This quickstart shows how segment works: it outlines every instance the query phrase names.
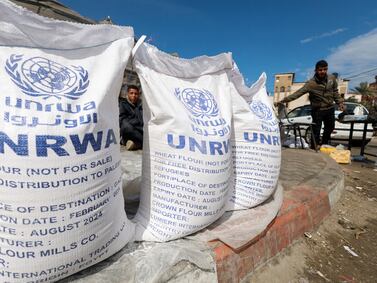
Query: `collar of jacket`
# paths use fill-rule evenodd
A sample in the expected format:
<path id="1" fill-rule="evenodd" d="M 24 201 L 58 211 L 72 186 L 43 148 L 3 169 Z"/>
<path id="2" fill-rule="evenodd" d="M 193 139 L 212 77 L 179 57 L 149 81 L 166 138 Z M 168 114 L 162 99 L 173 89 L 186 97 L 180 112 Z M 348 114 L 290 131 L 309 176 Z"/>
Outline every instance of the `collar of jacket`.
<path id="1" fill-rule="evenodd" d="M 326 84 L 328 80 L 328 75 L 327 75 L 322 79 L 318 78 L 316 74 L 313 76 L 313 78 L 318 84 L 320 83 L 324 83 Z"/>
<path id="2" fill-rule="evenodd" d="M 313 79 L 315 80 L 317 84 L 323 83 L 326 84 L 329 78 L 329 76 L 327 75 L 322 79 L 318 78 L 317 75 L 314 75 Z"/>
<path id="3" fill-rule="evenodd" d="M 125 99 L 131 106 L 136 107 L 141 104 L 141 99 L 138 99 L 136 103 L 134 104 L 130 101 L 128 97 L 125 98 Z"/>

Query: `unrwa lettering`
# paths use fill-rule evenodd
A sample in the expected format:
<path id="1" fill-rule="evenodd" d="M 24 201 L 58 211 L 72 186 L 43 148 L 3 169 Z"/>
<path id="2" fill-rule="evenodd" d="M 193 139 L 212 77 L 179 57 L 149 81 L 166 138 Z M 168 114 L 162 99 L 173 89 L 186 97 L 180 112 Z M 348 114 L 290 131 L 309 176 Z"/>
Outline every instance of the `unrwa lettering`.
<path id="1" fill-rule="evenodd" d="M 93 113 L 80 116 L 75 119 L 63 119 L 62 115 L 57 115 L 53 118 L 49 117 L 45 118 L 46 117 L 36 117 L 25 115 L 22 116 L 18 115 L 14 115 L 9 112 L 4 112 L 4 121 L 10 124 L 10 126 L 25 127 L 30 127 L 34 128 L 38 126 L 46 127 L 47 126 L 51 127 L 55 126 L 56 127 L 63 126 L 66 128 L 75 128 L 75 127 L 92 123 L 94 124 L 98 122 L 98 113 Z"/>
<path id="2" fill-rule="evenodd" d="M 178 144 L 174 144 L 174 138 L 173 134 L 167 134 L 167 142 L 169 146 L 175 149 L 184 149 L 188 150 L 192 152 L 197 152 L 205 155 L 209 154 L 210 155 L 222 155 L 227 154 L 229 150 L 230 140 L 226 140 L 221 142 L 217 141 L 198 140 L 193 137 L 187 137 L 183 135 L 178 135 Z"/>
<path id="3" fill-rule="evenodd" d="M 280 136 L 271 135 L 262 133 L 254 132 L 252 133 L 244 132 L 244 140 L 248 142 L 257 142 L 263 144 L 273 145 L 276 146 L 280 146 Z M 252 139 L 251 137 L 252 135 Z"/>
<path id="4" fill-rule="evenodd" d="M 95 101 L 90 101 L 85 103 L 79 104 L 69 104 L 57 103 L 43 104 L 37 101 L 29 100 L 28 99 L 14 98 L 10 96 L 5 96 L 5 104 L 7 107 L 14 108 L 30 110 L 40 112 L 61 112 L 73 114 L 79 113 L 82 111 L 87 111 L 96 109 Z"/>
<path id="5" fill-rule="evenodd" d="M 50 135 L 35 135 L 34 139 L 31 139 L 32 135 L 22 134 L 18 134 L 16 138 L 9 137 L 5 132 L 0 131 L 0 154 L 10 154 L 5 149 L 5 145 L 17 155 L 20 156 L 29 156 L 31 151 L 31 147 L 33 147 L 37 157 L 47 157 L 51 156 L 51 152 L 55 153 L 58 156 L 69 156 L 75 153 L 71 152 L 68 152 L 65 147 L 71 148 L 66 143 L 70 143 L 73 147 L 77 155 L 85 154 L 89 149 L 89 143 L 94 152 L 104 149 L 117 144 L 117 140 L 113 129 L 107 129 L 107 130 L 94 133 L 87 133 L 79 135 L 78 134 L 66 136 Z"/>
<path id="6" fill-rule="evenodd" d="M 199 127 L 194 126 L 196 125 L 191 124 L 192 129 L 196 134 L 201 135 L 205 137 L 210 136 L 216 136 L 223 137 L 227 134 L 230 133 L 231 129 L 229 125 L 219 130 L 215 128 L 214 128 L 211 130 L 204 129 Z"/>

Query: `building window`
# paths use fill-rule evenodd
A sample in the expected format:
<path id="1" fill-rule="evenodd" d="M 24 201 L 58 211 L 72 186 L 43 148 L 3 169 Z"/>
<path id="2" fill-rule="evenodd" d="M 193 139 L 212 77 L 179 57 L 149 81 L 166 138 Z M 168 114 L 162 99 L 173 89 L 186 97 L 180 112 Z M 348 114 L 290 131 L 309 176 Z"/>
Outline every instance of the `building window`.
<path id="1" fill-rule="evenodd" d="M 285 87 L 283 86 L 281 87 L 280 88 L 280 92 L 285 92 Z"/>

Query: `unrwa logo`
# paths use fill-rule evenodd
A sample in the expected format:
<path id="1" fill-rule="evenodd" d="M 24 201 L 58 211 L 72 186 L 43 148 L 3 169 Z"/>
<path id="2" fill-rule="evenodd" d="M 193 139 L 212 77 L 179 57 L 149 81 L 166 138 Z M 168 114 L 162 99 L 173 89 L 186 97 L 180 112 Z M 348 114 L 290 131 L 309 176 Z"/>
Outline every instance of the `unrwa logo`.
<path id="1" fill-rule="evenodd" d="M 254 101 L 250 104 L 250 108 L 251 110 L 259 119 L 264 120 L 271 120 L 274 118 L 271 109 L 264 103 L 260 101 Z"/>
<path id="2" fill-rule="evenodd" d="M 13 82 L 20 88 L 22 92 L 30 96 L 37 97 L 42 97 L 45 99 L 52 97 L 59 99 L 63 97 L 75 100 L 85 93 L 88 87 L 89 83 L 88 71 L 80 66 L 70 66 L 70 68 L 46 58 L 40 57 L 33 57 L 29 59 L 23 60 L 23 55 L 12 54 L 6 62 L 5 69 Z"/>
<path id="3" fill-rule="evenodd" d="M 181 91 L 176 87 L 174 95 L 181 101 L 186 108 L 193 116 L 202 118 L 207 117 L 209 118 L 218 116 L 219 110 L 217 103 L 213 96 L 209 91 L 204 89 L 186 88 Z"/>

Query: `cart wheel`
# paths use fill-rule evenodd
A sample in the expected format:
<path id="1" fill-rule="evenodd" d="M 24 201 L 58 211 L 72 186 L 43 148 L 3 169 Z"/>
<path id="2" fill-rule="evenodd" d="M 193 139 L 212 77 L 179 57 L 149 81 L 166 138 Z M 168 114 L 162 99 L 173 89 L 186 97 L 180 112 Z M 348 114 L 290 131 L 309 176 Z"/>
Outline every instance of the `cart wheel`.
<path id="1" fill-rule="evenodd" d="M 305 137 L 304 137 L 306 142 L 310 145 L 311 145 L 312 135 L 310 127 L 308 127 L 305 132 Z"/>

